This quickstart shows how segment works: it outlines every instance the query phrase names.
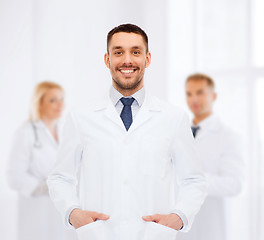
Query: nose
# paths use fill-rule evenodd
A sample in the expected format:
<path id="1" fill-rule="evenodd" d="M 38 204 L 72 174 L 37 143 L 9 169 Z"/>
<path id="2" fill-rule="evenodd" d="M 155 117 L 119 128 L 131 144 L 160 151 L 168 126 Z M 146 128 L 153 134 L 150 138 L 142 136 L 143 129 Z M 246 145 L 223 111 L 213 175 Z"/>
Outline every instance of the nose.
<path id="1" fill-rule="evenodd" d="M 63 108 L 64 107 L 64 103 L 63 99 L 61 99 L 57 102 L 57 106 L 60 108 Z"/>
<path id="2" fill-rule="evenodd" d="M 196 96 L 192 96 L 190 99 L 190 100 L 192 103 L 196 103 L 197 101 L 197 97 Z"/>
<path id="3" fill-rule="evenodd" d="M 132 61 L 131 54 L 129 53 L 125 53 L 124 52 L 123 57 L 122 61 L 123 59 L 123 64 L 127 64 L 128 65 L 132 63 Z"/>
<path id="4" fill-rule="evenodd" d="M 192 104 L 196 103 L 197 100 L 195 96 L 193 95 L 188 95 L 186 96 L 188 103 Z"/>

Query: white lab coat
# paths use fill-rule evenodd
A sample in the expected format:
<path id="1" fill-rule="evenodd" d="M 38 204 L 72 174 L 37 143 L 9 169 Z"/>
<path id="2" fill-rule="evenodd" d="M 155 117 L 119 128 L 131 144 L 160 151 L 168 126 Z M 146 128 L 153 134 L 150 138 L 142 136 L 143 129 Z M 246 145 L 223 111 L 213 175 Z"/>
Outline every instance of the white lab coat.
<path id="1" fill-rule="evenodd" d="M 129 130 L 126 130 L 122 121 L 109 97 L 97 101 L 93 104 L 88 104 L 83 108 L 73 110 L 66 120 L 63 139 L 57 163 L 48 180 L 50 195 L 58 209 L 65 218 L 67 225 L 69 210 L 74 206 L 79 206 L 84 210 L 96 211 L 110 215 L 110 219 L 105 221 L 97 221 L 77 229 L 79 240 L 91 239 L 100 240 L 175 240 L 177 231 L 173 229 L 153 222 L 147 223 L 142 220 L 142 216 L 159 213 L 166 214 L 174 212 L 183 213 L 186 219 L 183 231 L 188 231 L 196 214 L 204 200 L 206 193 L 206 182 L 195 159 L 193 141 L 186 114 L 182 111 L 153 97 L 147 95 Z M 76 173 L 80 169 L 79 185 Z"/>
<path id="2" fill-rule="evenodd" d="M 52 202 L 49 197 L 46 182 L 47 177 L 51 170 L 56 160 L 58 144 L 53 137 L 50 132 L 46 127 L 43 122 L 39 121 L 35 123 L 37 136 L 35 136 L 32 124 L 28 121 L 20 127 L 16 133 L 10 155 L 10 159 L 7 174 L 9 185 L 19 193 L 18 206 L 18 240 L 72 240 L 76 239 L 75 232 L 65 228 L 62 218 L 57 212 Z"/>
<path id="3" fill-rule="evenodd" d="M 208 183 L 208 195 L 200 211 L 196 217 L 191 230 L 187 233 L 181 233 L 177 236 L 179 240 L 227 240 L 227 222 L 226 201 L 227 197 L 235 196 L 241 191 L 244 177 L 244 165 L 243 158 L 241 153 L 243 149 L 240 138 L 219 120 L 215 115 L 212 115 L 199 124 L 200 128 L 197 133 L 195 140 L 196 151 L 207 177 Z"/>

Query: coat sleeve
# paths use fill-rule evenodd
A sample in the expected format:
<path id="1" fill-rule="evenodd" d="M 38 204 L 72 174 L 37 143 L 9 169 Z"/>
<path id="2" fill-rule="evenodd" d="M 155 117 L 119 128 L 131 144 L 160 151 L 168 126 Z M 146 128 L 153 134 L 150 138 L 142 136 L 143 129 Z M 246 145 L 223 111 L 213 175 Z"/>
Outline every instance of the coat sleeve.
<path id="1" fill-rule="evenodd" d="M 182 231 L 185 232 L 189 231 L 193 222 L 195 216 L 203 203 L 207 193 L 207 183 L 195 154 L 194 141 L 191 131 L 189 121 L 187 115 L 183 112 L 181 118 L 177 127 L 173 143 L 172 144 L 172 158 L 176 182 L 175 187 L 176 200 L 174 213 L 180 212 L 185 216 L 187 221 L 184 224 Z"/>
<path id="2" fill-rule="evenodd" d="M 243 145 L 240 139 L 237 135 L 232 132 L 230 132 L 227 136 L 224 143 L 222 147 L 223 150 L 220 159 L 221 163 L 217 173 L 213 174 L 208 173 L 206 174 L 208 181 L 208 196 L 225 197 L 229 197 L 238 195 L 242 190 L 245 177 L 245 165 L 243 157 Z"/>
<path id="3" fill-rule="evenodd" d="M 31 152 L 33 145 L 33 141 L 30 137 L 30 131 L 33 131 L 28 124 L 25 124 L 15 133 L 9 156 L 9 159 L 7 171 L 7 180 L 11 188 L 17 191 L 21 194 L 27 197 L 32 196 L 34 192 L 43 182 L 35 176 L 29 172 L 29 168 L 31 160 Z"/>
<path id="4" fill-rule="evenodd" d="M 65 220 L 65 224 L 69 226 L 68 218 L 70 213 L 69 211 L 74 209 L 75 207 L 79 207 L 80 205 L 77 193 L 78 177 L 77 178 L 78 167 L 80 163 L 82 154 L 82 145 L 79 133 L 76 122 L 72 112 L 67 117 L 65 123 L 62 134 L 62 141 L 59 148 L 57 160 L 55 164 L 54 168 L 49 176 L 47 181 L 49 189 L 49 194 L 57 209 L 61 214 Z"/>

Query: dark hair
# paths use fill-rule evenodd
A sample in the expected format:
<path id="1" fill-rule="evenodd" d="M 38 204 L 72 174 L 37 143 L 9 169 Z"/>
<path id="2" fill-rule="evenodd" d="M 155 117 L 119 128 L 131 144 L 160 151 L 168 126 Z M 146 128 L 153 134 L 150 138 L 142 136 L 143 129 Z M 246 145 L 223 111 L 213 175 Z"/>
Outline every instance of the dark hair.
<path id="1" fill-rule="evenodd" d="M 208 86 L 212 88 L 213 89 L 215 89 L 215 84 L 213 79 L 209 76 L 205 74 L 200 73 L 196 73 L 194 74 L 193 74 L 189 76 L 188 77 L 186 80 L 186 84 L 190 81 L 196 81 L 205 80 L 207 82 Z"/>
<path id="2" fill-rule="evenodd" d="M 120 32 L 133 33 L 138 34 L 142 36 L 144 41 L 146 45 L 146 50 L 148 53 L 148 38 L 146 33 L 139 27 L 133 24 L 123 24 L 114 28 L 108 33 L 107 38 L 107 52 L 109 48 L 109 43 L 113 35 Z"/>

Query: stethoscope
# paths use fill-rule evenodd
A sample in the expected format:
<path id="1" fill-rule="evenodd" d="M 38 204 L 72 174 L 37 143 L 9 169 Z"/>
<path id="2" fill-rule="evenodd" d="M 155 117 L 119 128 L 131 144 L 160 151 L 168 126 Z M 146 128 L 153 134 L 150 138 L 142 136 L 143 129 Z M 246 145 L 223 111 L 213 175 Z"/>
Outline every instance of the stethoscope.
<path id="1" fill-rule="evenodd" d="M 40 141 L 39 140 L 38 133 L 37 132 L 37 128 L 35 124 L 35 123 L 32 122 L 32 125 L 34 134 L 35 142 L 34 140 L 34 145 L 32 145 L 36 148 L 41 148 L 42 146 Z"/>

